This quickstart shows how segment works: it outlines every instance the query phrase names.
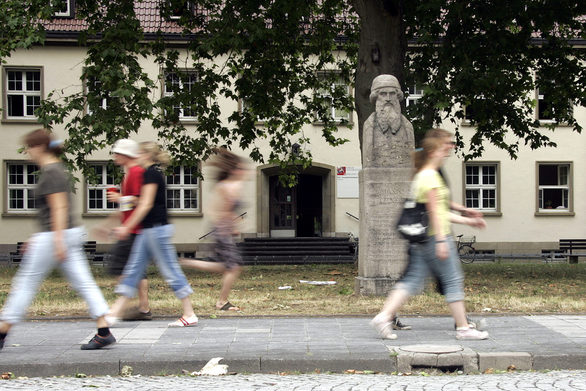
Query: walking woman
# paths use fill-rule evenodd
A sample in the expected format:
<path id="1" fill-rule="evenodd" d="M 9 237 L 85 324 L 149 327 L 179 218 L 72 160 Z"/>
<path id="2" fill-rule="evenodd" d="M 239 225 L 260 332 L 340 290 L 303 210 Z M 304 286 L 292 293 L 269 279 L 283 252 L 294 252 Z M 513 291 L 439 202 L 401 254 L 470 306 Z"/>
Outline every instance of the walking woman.
<path id="1" fill-rule="evenodd" d="M 480 217 L 467 217 L 451 213 L 449 190 L 438 171 L 453 148 L 452 134 L 448 131 L 435 129 L 428 133 L 422 142 L 422 149 L 414 153 L 414 159 L 416 175 L 413 180 L 416 201 L 426 204 L 430 222 L 429 239 L 422 243 L 410 244 L 409 252 L 410 256 L 409 265 L 405 274 L 394 287 L 379 314 L 372 319 L 371 324 L 384 339 L 394 339 L 398 336 L 393 333 L 390 321 L 407 299 L 422 290 L 429 271 L 438 278 L 442 285 L 445 298 L 456 324 L 456 339 L 488 339 L 488 333 L 471 327 L 468 323 L 464 305 L 463 274 L 451 230 L 451 223 L 464 224 L 483 229 L 487 223 Z M 432 132 L 436 134 L 440 130 L 447 137 L 428 137 Z"/>
<path id="2" fill-rule="evenodd" d="M 220 148 L 209 164 L 218 168 L 217 181 L 215 188 L 214 202 L 211 208 L 212 216 L 214 223 L 213 237 L 215 242 L 215 256 L 209 261 L 190 259 L 181 259 L 181 265 L 190 268 L 223 274 L 222 285 L 218 301 L 216 303 L 216 309 L 227 311 L 239 311 L 240 308 L 230 303 L 228 297 L 234 283 L 241 273 L 242 260 L 233 237 L 239 232 L 236 226 L 237 214 L 238 209 L 241 205 L 241 195 L 244 182 L 247 176 L 247 171 L 244 161 L 239 157 L 226 149 Z"/>
<path id="3" fill-rule="evenodd" d="M 145 169 L 142 186 L 137 207 L 129 218 L 119 227 L 115 229 L 119 240 L 125 240 L 140 223 L 143 228 L 134 241 L 129 259 L 123 271 L 121 281 L 114 292 L 121 295 L 112 306 L 112 310 L 108 320 L 110 324 L 116 323 L 127 303 L 130 299 L 136 296 L 139 284 L 151 259 L 155 260 L 160 271 L 182 304 L 183 314 L 179 319 L 169 324 L 170 327 L 185 327 L 197 325 L 198 319 L 195 314 L 189 297 L 193 292 L 177 261 L 177 253 L 171 241 L 173 233 L 173 225 L 169 224 L 167 218 L 165 178 L 157 166 L 165 167 L 169 162 L 169 156 L 154 142 L 142 142 L 139 148 L 139 162 Z"/>
<path id="4" fill-rule="evenodd" d="M 54 267 L 59 266 L 73 287 L 87 302 L 91 316 L 97 320 L 98 333 L 86 344 L 81 346 L 82 350 L 99 349 L 116 341 L 109 329 L 105 317 L 109 310 L 106 302 L 91 274 L 83 249 L 86 233 L 82 227 L 76 227 L 71 212 L 71 182 L 58 156 L 61 152 L 61 141 L 52 140 L 49 132 L 44 129 L 38 129 L 25 136 L 24 142 L 28 155 L 41 168 L 37 185 L 35 189 L 36 205 L 39 211 L 38 218 L 41 228 L 41 232 L 34 234 L 28 242 L 24 257 L 13 282 L 12 288 L 0 317 L 0 350 L 4 345 L 6 336 L 13 325 L 21 320 L 44 279 Z"/>

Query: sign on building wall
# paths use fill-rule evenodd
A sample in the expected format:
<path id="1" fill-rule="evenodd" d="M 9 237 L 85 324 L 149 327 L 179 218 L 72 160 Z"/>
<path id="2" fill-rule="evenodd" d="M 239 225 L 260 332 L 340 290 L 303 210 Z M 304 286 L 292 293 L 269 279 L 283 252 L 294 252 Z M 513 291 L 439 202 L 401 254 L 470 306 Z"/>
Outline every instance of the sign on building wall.
<path id="1" fill-rule="evenodd" d="M 359 167 L 353 167 L 341 166 L 337 168 L 336 184 L 337 190 L 337 198 L 359 198 L 359 183 L 358 174 L 361 168 Z"/>

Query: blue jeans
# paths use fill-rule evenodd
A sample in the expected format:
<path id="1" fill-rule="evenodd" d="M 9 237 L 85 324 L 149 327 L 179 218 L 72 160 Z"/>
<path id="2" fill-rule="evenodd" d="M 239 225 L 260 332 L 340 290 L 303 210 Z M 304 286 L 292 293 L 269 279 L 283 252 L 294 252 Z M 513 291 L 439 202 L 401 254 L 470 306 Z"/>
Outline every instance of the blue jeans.
<path id="1" fill-rule="evenodd" d="M 141 233 L 136 238 L 132 247 L 131 254 L 122 274 L 122 279 L 120 283 L 116 288 L 115 292 L 124 296 L 131 298 L 136 296 L 137 292 L 137 287 L 145 272 L 152 257 L 155 261 L 158 268 L 165 279 L 174 292 L 177 298 L 182 299 L 189 296 L 193 291 L 190 286 L 178 263 L 176 250 L 171 241 L 174 229 L 172 224 L 165 225 L 142 229 Z"/>
<path id="2" fill-rule="evenodd" d="M 411 244 L 409 249 L 410 253 L 409 262 L 405 274 L 395 286 L 396 289 L 405 289 L 411 296 L 419 293 L 423 290 L 426 278 L 430 272 L 439 280 L 442 285 L 445 298 L 447 303 L 462 301 L 465 297 L 463 287 L 464 278 L 459 259 L 453 238 L 448 236 L 446 240 L 449 247 L 449 254 L 447 259 L 443 260 L 438 259 L 435 252 L 436 242 L 432 236 L 427 242 L 415 244 Z"/>
<path id="3" fill-rule="evenodd" d="M 66 261 L 58 262 L 54 255 L 54 233 L 50 231 L 34 234 L 28 242 L 28 247 L 17 273 L 14 278 L 10 293 L 0 317 L 4 321 L 11 324 L 21 321 L 27 309 L 37 292 L 39 287 L 49 272 L 53 270 L 56 266 L 60 267 L 73 287 L 88 304 L 90 314 L 94 319 L 109 313 L 109 308 L 92 275 L 82 247 L 86 236 L 85 230 L 80 227 L 68 229 L 63 231 L 66 248 Z"/>

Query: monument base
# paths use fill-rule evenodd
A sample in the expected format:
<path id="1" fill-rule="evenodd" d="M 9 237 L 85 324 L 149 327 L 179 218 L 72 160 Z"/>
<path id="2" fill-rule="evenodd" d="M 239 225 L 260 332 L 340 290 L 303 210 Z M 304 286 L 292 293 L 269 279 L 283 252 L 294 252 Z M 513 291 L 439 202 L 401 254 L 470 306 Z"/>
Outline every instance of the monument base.
<path id="1" fill-rule="evenodd" d="M 355 292 L 362 295 L 387 296 L 390 291 L 397 280 L 389 277 L 363 277 L 359 276 L 355 278 Z"/>

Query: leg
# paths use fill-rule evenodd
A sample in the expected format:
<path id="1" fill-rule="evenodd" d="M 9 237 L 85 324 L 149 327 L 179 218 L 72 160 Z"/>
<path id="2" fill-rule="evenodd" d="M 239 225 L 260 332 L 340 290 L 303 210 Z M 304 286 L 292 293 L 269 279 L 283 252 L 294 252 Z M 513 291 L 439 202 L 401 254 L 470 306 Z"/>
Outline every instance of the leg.
<path id="1" fill-rule="evenodd" d="M 145 313 L 151 312 L 150 311 L 150 306 L 149 302 L 148 297 L 149 284 L 147 279 L 142 279 L 139 283 L 138 292 L 139 308 L 138 308 L 140 312 Z"/>
<path id="2" fill-rule="evenodd" d="M 204 271 L 219 273 L 223 273 L 226 271 L 226 267 L 222 263 L 218 262 L 207 261 L 192 259 L 180 258 L 179 262 L 182 266 L 199 270 Z"/>
<path id="3" fill-rule="evenodd" d="M 102 318 L 108 313 L 109 309 L 107 304 L 90 271 L 86 257 L 82 250 L 82 239 L 84 232 L 82 228 L 73 228 L 65 231 L 67 243 L 67 259 L 60 266 L 69 281 L 73 287 L 88 304 L 90 315 L 95 319 Z M 100 323 L 105 325 L 105 320 L 101 319 Z"/>
<path id="4" fill-rule="evenodd" d="M 228 302 L 228 297 L 234 283 L 237 279 L 241 273 L 241 266 L 233 266 L 225 271 L 223 277 L 219 300 L 216 304 L 216 308 L 221 308 L 225 306 Z M 227 310 L 239 311 L 240 309 L 239 307 L 231 306 Z"/>
<path id="5" fill-rule="evenodd" d="M 16 275 L 14 278 L 11 290 L 1 315 L 2 322 L 0 322 L 0 333 L 7 333 L 12 325 L 21 321 L 26 311 L 42 282 L 55 265 L 55 260 L 53 254 L 53 234 L 50 232 L 43 232 L 34 235 L 29 243 L 28 248 Z"/>
<path id="6" fill-rule="evenodd" d="M 143 231 L 147 239 L 147 245 L 154 258 L 161 273 L 174 292 L 177 298 L 181 300 L 188 298 L 193 292 L 177 261 L 176 251 L 170 240 L 173 232 L 173 226 L 169 224 L 167 225 L 153 228 L 148 230 L 148 233 Z M 183 318 L 187 319 L 196 316 L 190 302 L 188 306 L 184 306 Z"/>
<path id="7" fill-rule="evenodd" d="M 115 292 L 128 298 L 132 298 L 136 296 L 139 284 L 142 279 L 144 279 L 145 271 L 152 255 L 148 241 L 147 236 L 153 228 L 143 229 L 143 232 L 137 236 L 133 244 L 131 253 L 127 264 L 124 269 L 121 280 L 116 288 Z M 111 313 L 116 317 L 120 316 L 122 308 L 116 311 Z"/>

